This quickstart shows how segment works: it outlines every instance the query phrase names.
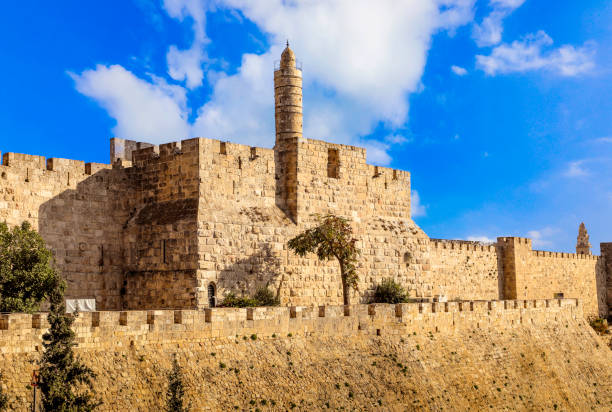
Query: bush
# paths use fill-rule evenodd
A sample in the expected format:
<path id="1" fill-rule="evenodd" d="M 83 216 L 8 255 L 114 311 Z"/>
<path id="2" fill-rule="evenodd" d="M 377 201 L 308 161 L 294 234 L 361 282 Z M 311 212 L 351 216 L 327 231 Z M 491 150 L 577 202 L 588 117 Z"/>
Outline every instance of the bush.
<path id="1" fill-rule="evenodd" d="M 589 319 L 590 326 L 598 333 L 603 335 L 607 333 L 608 331 L 608 323 L 606 319 L 602 318 L 593 317 Z"/>
<path id="2" fill-rule="evenodd" d="M 272 291 L 265 287 L 263 287 L 258 289 L 253 297 L 246 296 L 238 297 L 234 293 L 230 293 L 227 295 L 219 306 L 222 307 L 235 307 L 242 308 L 247 307 L 270 306 L 276 306 L 280 305 L 280 300 Z"/>
<path id="3" fill-rule="evenodd" d="M 240 308 L 249 307 L 253 307 L 258 306 L 256 300 L 248 296 L 244 297 L 239 297 L 232 293 L 227 294 L 224 299 L 219 306 L 222 307 L 236 307 Z"/>
<path id="4" fill-rule="evenodd" d="M 266 287 L 263 287 L 258 289 L 253 298 L 258 302 L 258 306 L 280 306 L 280 300 L 271 290 Z"/>
<path id="5" fill-rule="evenodd" d="M 7 410 L 8 404 L 8 397 L 7 395 L 3 393 L 1 383 L 0 381 L 0 411 L 4 411 Z M 2 378 L 2 374 L 0 372 L 0 379 Z"/>
<path id="6" fill-rule="evenodd" d="M 383 280 L 380 284 L 376 286 L 373 302 L 376 303 L 389 303 L 394 304 L 407 302 L 408 298 L 407 294 L 403 287 L 392 279 L 388 278 Z"/>

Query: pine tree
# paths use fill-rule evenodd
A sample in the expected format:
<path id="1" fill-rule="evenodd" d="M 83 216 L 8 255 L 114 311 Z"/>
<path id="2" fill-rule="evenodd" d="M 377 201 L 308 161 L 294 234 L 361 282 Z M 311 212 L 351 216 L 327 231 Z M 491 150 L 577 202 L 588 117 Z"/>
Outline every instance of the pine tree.
<path id="1" fill-rule="evenodd" d="M 173 361 L 172 369 L 168 374 L 167 404 L 166 409 L 167 412 L 188 412 L 189 408 L 183 405 L 184 391 L 185 393 L 182 372 L 175 355 Z"/>
<path id="2" fill-rule="evenodd" d="M 3 393 L 1 383 L 0 386 L 0 412 L 5 411 L 7 410 L 8 404 L 8 397 L 7 395 Z M 2 378 L 2 375 L 0 372 L 0 382 Z"/>
<path id="3" fill-rule="evenodd" d="M 71 327 L 78 313 L 73 316 L 65 313 L 66 309 L 63 292 L 64 287 L 63 283 L 56 286 L 50 294 L 50 311 L 48 315 L 49 329 L 43 336 L 43 343 L 44 351 L 40 363 L 40 388 L 42 396 L 43 410 L 49 412 L 85 412 L 93 410 L 102 403 L 92 397 L 90 392 L 92 388 L 92 381 L 95 377 L 94 372 L 76 357 L 73 349 L 76 345 L 74 332 Z"/>

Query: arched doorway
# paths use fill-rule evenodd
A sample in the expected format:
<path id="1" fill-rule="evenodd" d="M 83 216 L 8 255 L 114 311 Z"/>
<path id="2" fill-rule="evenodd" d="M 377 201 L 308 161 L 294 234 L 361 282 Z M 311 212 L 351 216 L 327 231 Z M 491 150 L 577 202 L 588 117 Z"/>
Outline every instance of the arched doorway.
<path id="1" fill-rule="evenodd" d="M 214 307 L 216 306 L 216 288 L 215 284 L 212 281 L 208 286 L 208 293 L 209 307 L 213 308 Z"/>

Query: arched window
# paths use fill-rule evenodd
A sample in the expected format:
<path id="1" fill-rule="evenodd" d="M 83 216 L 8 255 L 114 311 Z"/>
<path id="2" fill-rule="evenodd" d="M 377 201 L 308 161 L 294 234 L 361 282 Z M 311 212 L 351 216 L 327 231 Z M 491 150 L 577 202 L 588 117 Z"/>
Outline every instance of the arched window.
<path id="1" fill-rule="evenodd" d="M 216 289 L 215 284 L 211 282 L 208 286 L 208 293 L 209 307 L 213 308 L 214 307 L 216 306 Z"/>

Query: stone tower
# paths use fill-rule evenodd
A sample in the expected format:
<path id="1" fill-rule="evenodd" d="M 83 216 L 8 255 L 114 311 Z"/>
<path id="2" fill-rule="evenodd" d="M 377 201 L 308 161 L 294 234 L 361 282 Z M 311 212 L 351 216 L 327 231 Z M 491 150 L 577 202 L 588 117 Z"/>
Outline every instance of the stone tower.
<path id="1" fill-rule="evenodd" d="M 576 249 L 576 253 L 579 254 L 591 255 L 591 246 L 589 242 L 589 236 L 586 229 L 584 223 L 581 223 L 579 227 L 579 231 L 577 239 Z"/>
<path id="2" fill-rule="evenodd" d="M 298 145 L 302 135 L 302 70 L 298 67 L 293 51 L 287 46 L 282 53 L 280 61 L 274 72 L 275 102 L 275 125 L 276 129 L 275 152 L 277 185 L 276 192 L 277 203 L 293 221 L 297 223 L 297 181 Z"/>

